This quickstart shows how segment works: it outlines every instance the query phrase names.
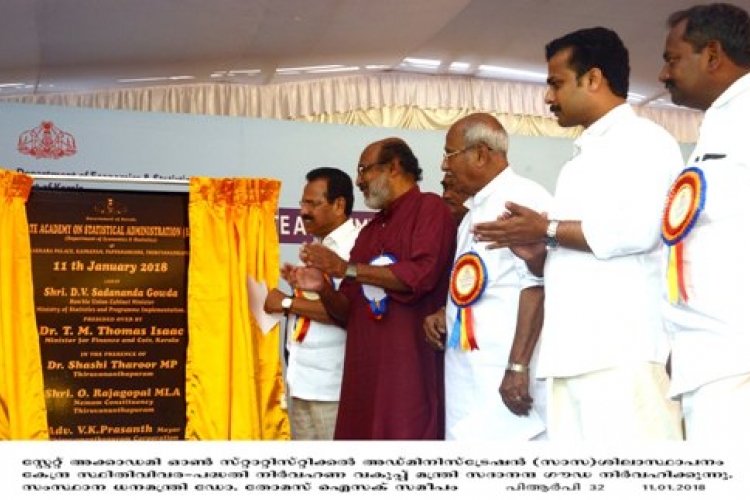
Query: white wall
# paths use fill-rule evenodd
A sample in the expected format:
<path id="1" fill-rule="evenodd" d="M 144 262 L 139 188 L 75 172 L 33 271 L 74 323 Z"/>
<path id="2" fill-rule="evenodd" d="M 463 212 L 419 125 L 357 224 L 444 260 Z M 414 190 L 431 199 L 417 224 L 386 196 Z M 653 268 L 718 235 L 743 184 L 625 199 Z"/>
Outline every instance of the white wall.
<path id="1" fill-rule="evenodd" d="M 313 167 L 331 165 L 338 166 L 353 175 L 361 151 L 368 143 L 390 136 L 400 136 L 411 145 L 424 171 L 422 190 L 440 192 L 440 168 L 445 132 L 378 128 L 208 116 L 97 110 L 63 107 L 0 103 L 0 168 L 38 173 L 165 177 L 187 178 L 191 176 L 234 177 L 240 176 L 276 178 L 283 181 L 279 207 L 297 207 L 305 173 Z M 559 170 L 573 152 L 572 140 L 558 138 L 511 136 L 509 155 L 511 166 L 519 173 L 536 180 L 553 192 Z M 17 149 L 19 137 L 24 131 L 38 127 L 42 121 L 49 121 L 75 138 L 78 151 L 75 155 L 57 159 L 37 159 L 20 153 Z M 85 187 L 129 189 L 148 189 L 143 185 L 125 185 L 77 183 Z M 358 190 L 355 194 L 355 210 L 366 210 Z M 295 248 L 282 248 L 282 259 L 294 258 Z M 687 153 L 692 146 L 686 145 L 682 148 Z"/>

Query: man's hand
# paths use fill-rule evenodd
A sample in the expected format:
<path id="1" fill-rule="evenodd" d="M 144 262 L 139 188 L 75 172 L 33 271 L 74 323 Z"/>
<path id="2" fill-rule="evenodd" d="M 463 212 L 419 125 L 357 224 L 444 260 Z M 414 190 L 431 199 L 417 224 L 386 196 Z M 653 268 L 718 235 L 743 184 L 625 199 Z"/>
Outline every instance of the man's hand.
<path id="1" fill-rule="evenodd" d="M 331 277 L 344 278 L 348 261 L 343 260 L 334 252 L 316 241 L 312 243 L 304 244 L 300 249 L 300 258 L 305 265 L 316 268 Z"/>
<path id="2" fill-rule="evenodd" d="M 292 288 L 292 289 L 297 288 L 297 284 L 294 280 L 293 272 L 296 266 L 286 263 L 281 267 L 280 272 L 281 278 L 285 280 Z"/>
<path id="3" fill-rule="evenodd" d="M 509 247 L 512 253 L 521 259 L 528 263 L 535 262 L 539 260 L 545 261 L 547 250 L 545 242 L 539 242 L 537 243 L 533 243 L 522 245 L 516 245 Z"/>
<path id="4" fill-rule="evenodd" d="M 514 247 L 543 244 L 546 234 L 548 223 L 546 216 L 531 209 L 508 201 L 506 205 L 507 212 L 501 215 L 494 221 L 478 223 L 473 226 L 472 231 L 477 241 L 489 242 L 487 249 Z"/>
<path id="5" fill-rule="evenodd" d="M 292 270 L 292 274 L 291 278 L 296 284 L 299 289 L 308 291 L 321 292 L 324 288 L 327 282 L 326 278 L 320 270 L 313 267 L 297 267 Z"/>
<path id="6" fill-rule="evenodd" d="M 427 343 L 435 350 L 444 350 L 444 344 L 446 333 L 445 309 L 441 308 L 440 310 L 426 317 L 423 323 L 423 327 Z"/>
<path id="7" fill-rule="evenodd" d="M 532 408 L 533 400 L 529 394 L 530 377 L 528 372 L 522 372 L 506 371 L 499 390 L 503 401 L 510 411 L 514 414 L 520 416 L 527 416 Z"/>

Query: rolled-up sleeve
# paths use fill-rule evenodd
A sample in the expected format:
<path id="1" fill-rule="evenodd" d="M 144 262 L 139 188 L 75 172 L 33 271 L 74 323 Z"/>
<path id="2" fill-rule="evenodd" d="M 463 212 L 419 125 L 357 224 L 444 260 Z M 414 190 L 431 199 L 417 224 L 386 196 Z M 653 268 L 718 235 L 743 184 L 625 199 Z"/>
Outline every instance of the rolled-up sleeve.
<path id="1" fill-rule="evenodd" d="M 622 164 L 618 170 L 624 175 L 610 181 L 616 185 L 616 189 L 604 190 L 598 194 L 601 202 L 596 204 L 597 209 L 585 214 L 581 221 L 582 232 L 594 256 L 603 260 L 650 251 L 660 245 L 661 218 L 669 186 L 672 180 L 671 174 L 678 172 L 682 164 L 682 157 L 676 144 L 659 135 L 642 144 L 644 153 L 631 158 L 612 158 Z M 669 165 L 670 169 L 665 169 L 664 165 Z"/>
<path id="2" fill-rule="evenodd" d="M 451 266 L 455 248 L 455 237 L 456 229 L 455 222 L 447 206 L 440 197 L 426 197 L 419 206 L 413 231 L 409 236 L 411 240 L 411 252 L 408 258 L 390 265 L 390 269 L 399 280 L 410 288 L 410 292 L 396 292 L 389 289 L 388 294 L 395 300 L 405 303 L 416 302 L 432 291 L 437 286 L 444 275 L 447 268 Z"/>

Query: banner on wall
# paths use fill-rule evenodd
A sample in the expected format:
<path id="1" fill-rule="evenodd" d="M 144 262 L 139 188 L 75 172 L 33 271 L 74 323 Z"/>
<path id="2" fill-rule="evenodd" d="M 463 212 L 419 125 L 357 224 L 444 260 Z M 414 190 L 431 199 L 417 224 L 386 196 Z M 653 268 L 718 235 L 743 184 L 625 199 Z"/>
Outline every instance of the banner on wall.
<path id="1" fill-rule="evenodd" d="M 306 242 L 312 241 L 312 237 L 306 233 L 299 208 L 287 208 L 283 207 L 279 208 L 275 219 L 280 243 L 297 245 Z M 357 211 L 352 211 L 351 218 L 356 227 L 361 227 L 374 217 L 375 212 Z"/>
<path id="2" fill-rule="evenodd" d="M 43 365 L 46 400 L 51 439 L 178 440 L 185 436 L 185 361 L 188 336 L 186 306 L 188 247 L 187 195 L 176 193 L 142 193 L 119 191 L 35 190 L 30 195 L 27 207 L 31 243 L 36 315 Z"/>

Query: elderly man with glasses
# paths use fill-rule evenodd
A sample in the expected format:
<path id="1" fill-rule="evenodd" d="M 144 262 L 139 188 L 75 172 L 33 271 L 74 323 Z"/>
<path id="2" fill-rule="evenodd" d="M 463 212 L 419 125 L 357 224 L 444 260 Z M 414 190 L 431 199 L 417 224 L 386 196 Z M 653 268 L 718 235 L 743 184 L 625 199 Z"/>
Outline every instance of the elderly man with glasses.
<path id="1" fill-rule="evenodd" d="M 508 135 L 497 119 L 487 113 L 475 113 L 456 122 L 447 132 L 442 169 L 458 189 L 470 195 L 465 205 L 469 209 L 458 230 L 457 247 L 445 310 L 426 318 L 424 327 L 428 342 L 437 349 L 445 351 L 446 439 L 510 441 L 542 439 L 544 435 L 543 415 L 545 404 L 543 385 L 533 381 L 532 355 L 542 326 L 544 292 L 541 279 L 531 273 L 523 260 L 507 249 L 492 249 L 474 239 L 471 229 L 474 224 L 500 218 L 508 199 L 523 199 L 529 205 L 543 211 L 551 200 L 550 194 L 538 184 L 513 172 L 507 160 Z"/>
<path id="2" fill-rule="evenodd" d="M 422 330 L 423 318 L 441 307 L 446 295 L 451 262 L 455 247 L 455 221 L 445 202 L 435 193 L 422 193 L 417 185 L 423 175 L 417 159 L 407 144 L 399 138 L 388 138 L 369 145 L 362 152 L 358 166 L 356 183 L 364 196 L 366 205 L 380 212 L 361 230 L 347 262 L 319 244 L 305 245 L 299 254 L 307 267 L 295 270 L 298 285 L 319 293 L 328 314 L 347 329 L 344 371 L 335 439 L 442 439 L 444 426 L 443 355 L 425 342 Z M 323 274 L 336 278 L 345 278 L 337 292 L 329 285 Z"/>

